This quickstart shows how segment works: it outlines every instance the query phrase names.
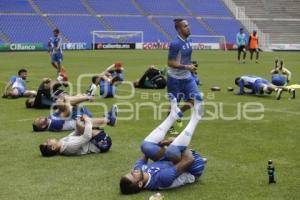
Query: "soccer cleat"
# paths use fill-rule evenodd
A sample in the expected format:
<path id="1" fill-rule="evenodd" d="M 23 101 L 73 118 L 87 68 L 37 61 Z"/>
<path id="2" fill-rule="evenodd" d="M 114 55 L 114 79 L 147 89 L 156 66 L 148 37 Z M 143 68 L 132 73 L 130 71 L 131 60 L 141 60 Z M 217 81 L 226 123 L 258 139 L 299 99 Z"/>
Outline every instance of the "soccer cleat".
<path id="1" fill-rule="evenodd" d="M 176 122 L 176 127 L 181 128 L 182 128 L 183 124 L 182 120 L 181 119 L 177 119 Z M 181 112 L 180 111 L 180 113 L 181 113 Z"/>
<path id="2" fill-rule="evenodd" d="M 178 135 L 179 134 L 178 130 L 177 132 L 173 126 L 168 130 L 168 134 L 174 135 Z"/>
<path id="3" fill-rule="evenodd" d="M 276 97 L 277 98 L 275 99 L 280 100 L 281 96 L 283 90 L 280 88 L 277 90 Z"/>
<path id="4" fill-rule="evenodd" d="M 208 159 L 204 157 L 202 159 L 204 163 L 205 164 L 206 164 Z"/>
<path id="5" fill-rule="evenodd" d="M 109 122 L 108 121 L 107 125 L 114 126 L 116 125 L 117 119 L 118 109 L 117 105 L 113 105 L 110 111 L 107 113 L 106 118 L 107 118 Z"/>
<path id="6" fill-rule="evenodd" d="M 295 94 L 296 96 L 295 92 L 296 94 L 295 89 L 291 88 L 288 90 L 290 94 L 292 99 L 295 99 Z"/>

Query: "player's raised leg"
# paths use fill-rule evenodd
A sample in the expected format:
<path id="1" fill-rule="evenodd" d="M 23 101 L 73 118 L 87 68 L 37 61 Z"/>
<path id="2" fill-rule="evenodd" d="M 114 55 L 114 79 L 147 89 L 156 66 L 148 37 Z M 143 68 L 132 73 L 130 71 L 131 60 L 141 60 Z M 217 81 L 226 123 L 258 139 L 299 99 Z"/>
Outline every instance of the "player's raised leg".
<path id="1" fill-rule="evenodd" d="M 167 149 L 165 154 L 167 158 L 176 163 L 176 161 L 180 161 L 182 152 L 185 150 L 190 143 L 192 137 L 194 133 L 196 127 L 198 123 L 202 117 L 202 101 L 200 97 L 196 96 L 194 102 L 194 106 L 192 112 L 190 121 L 186 127 L 176 138 Z"/>
<path id="2" fill-rule="evenodd" d="M 165 137 L 166 134 L 169 129 L 173 124 L 176 120 L 182 117 L 182 113 L 178 107 L 177 106 L 177 99 L 172 95 L 170 95 L 171 112 L 170 113 L 166 119 L 156 128 L 145 138 L 141 146 L 141 150 L 145 155 L 153 160 L 156 160 L 160 158 L 164 153 L 164 148 L 162 148 L 159 144 Z"/>

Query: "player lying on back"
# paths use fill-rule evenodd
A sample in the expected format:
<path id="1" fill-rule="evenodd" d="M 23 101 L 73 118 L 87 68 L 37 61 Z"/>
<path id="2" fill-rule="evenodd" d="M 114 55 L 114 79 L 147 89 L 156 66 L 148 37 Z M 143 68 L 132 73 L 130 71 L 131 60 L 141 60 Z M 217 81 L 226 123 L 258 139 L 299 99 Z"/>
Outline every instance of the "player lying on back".
<path id="1" fill-rule="evenodd" d="M 238 95 L 251 94 L 258 95 L 271 94 L 272 92 L 276 92 L 276 100 L 280 100 L 282 92 L 286 91 L 290 93 L 292 99 L 296 98 L 295 97 L 295 89 L 288 88 L 284 86 L 277 86 L 272 84 L 267 80 L 260 77 L 255 76 L 251 75 L 243 75 L 245 76 L 237 77 L 235 80 L 235 84 L 240 87 L 240 91 L 236 94 Z M 247 92 L 246 93 L 245 89 L 249 89 L 251 91 Z"/>
<path id="2" fill-rule="evenodd" d="M 103 153 L 108 151 L 112 145 L 112 141 L 110 137 L 102 130 L 92 130 L 92 121 L 87 115 L 83 115 L 76 123 L 76 128 L 74 132 L 67 136 L 59 140 L 55 139 L 49 139 L 44 143 L 39 146 L 42 156 L 47 157 L 58 155 L 64 155 L 68 156 L 77 155 L 83 155 L 93 153 Z"/>
<path id="3" fill-rule="evenodd" d="M 288 69 L 284 67 L 284 61 L 282 60 L 280 60 L 280 63 L 278 59 L 277 59 L 275 59 L 275 68 L 271 70 L 272 80 L 272 84 L 279 86 L 284 86 L 288 84 L 291 80 L 291 73 Z"/>
<path id="4" fill-rule="evenodd" d="M 26 89 L 27 70 L 25 69 L 20 69 L 18 72 L 18 76 L 12 76 L 6 85 L 4 89 L 4 92 L 2 96 L 4 98 L 10 98 L 27 97 L 34 96 L 36 95 L 36 91 L 32 90 L 32 91 Z"/>
<path id="5" fill-rule="evenodd" d="M 40 117 L 34 120 L 33 125 L 33 131 L 39 132 L 42 131 L 55 131 L 74 130 L 76 126 L 76 120 L 83 115 L 88 115 L 86 116 L 92 117 L 91 112 L 87 108 L 77 105 L 83 101 L 87 101 L 92 98 L 88 96 L 77 96 L 73 97 L 67 96 L 62 96 L 57 99 L 55 106 L 57 110 L 47 117 Z M 116 122 L 117 110 L 117 106 L 113 104 L 111 111 L 108 112 L 104 118 L 92 118 L 93 127 L 97 127 L 101 126 L 106 125 L 114 126 Z"/>
<path id="6" fill-rule="evenodd" d="M 166 79 L 160 70 L 158 69 L 153 65 L 151 65 L 146 71 L 141 78 L 134 81 L 134 86 L 135 88 L 152 89 L 164 89 L 166 86 Z"/>
<path id="7" fill-rule="evenodd" d="M 203 173 L 205 165 L 205 160 L 196 151 L 187 149 L 193 134 L 198 123 L 201 118 L 201 97 L 196 97 L 194 101 L 194 106 L 192 109 L 192 115 L 190 121 L 185 129 L 173 140 L 164 140 L 166 133 L 175 121 L 184 115 L 177 106 L 177 101 L 174 95 L 171 99 L 171 109 L 170 113 L 166 119 L 144 139 L 141 148 L 143 154 L 142 158 L 138 160 L 131 171 L 127 174 L 121 177 L 120 182 L 120 191 L 124 194 L 130 194 L 137 193 L 143 190 L 154 190 L 175 188 L 186 184 L 195 182 Z M 150 158 L 153 162 L 147 162 Z"/>
<path id="8" fill-rule="evenodd" d="M 92 77 L 92 82 L 89 86 L 86 92 L 87 95 L 91 96 L 95 96 L 96 90 L 98 85 L 100 85 L 100 96 L 104 98 L 109 98 L 114 96 L 116 92 L 116 88 L 117 82 L 124 81 L 124 76 L 123 72 L 124 70 L 121 63 L 117 63 L 110 65 L 106 70 L 98 75 Z"/>
<path id="9" fill-rule="evenodd" d="M 61 82 L 56 80 L 52 80 L 48 78 L 44 78 L 38 89 L 36 97 L 31 97 L 25 101 L 26 108 L 48 109 L 53 105 L 54 105 L 59 96 L 67 95 L 67 93 L 63 90 L 62 86 L 67 87 L 68 87 L 68 82 Z"/>

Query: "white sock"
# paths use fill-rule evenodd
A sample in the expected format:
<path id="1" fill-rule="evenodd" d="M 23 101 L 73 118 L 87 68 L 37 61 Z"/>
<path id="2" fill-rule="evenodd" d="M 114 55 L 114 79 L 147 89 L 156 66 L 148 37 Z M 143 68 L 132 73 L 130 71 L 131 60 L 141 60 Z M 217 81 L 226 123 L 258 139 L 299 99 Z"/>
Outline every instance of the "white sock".
<path id="1" fill-rule="evenodd" d="M 179 119 L 182 115 L 181 111 L 180 110 L 177 105 L 177 100 L 175 99 L 174 101 L 174 99 L 170 101 L 171 107 L 171 111 L 167 118 L 155 129 L 146 137 L 144 141 L 155 143 L 158 143 L 164 139 L 167 132 L 171 127 L 177 119 Z"/>
<path id="2" fill-rule="evenodd" d="M 173 141 L 171 145 L 179 146 L 183 146 L 187 147 L 190 143 L 192 137 L 196 127 L 198 123 L 202 117 L 202 103 L 198 101 L 195 101 L 195 104 L 193 109 L 191 118 L 188 124 L 185 129 L 181 132 L 179 136 L 178 135 L 174 141 Z"/>

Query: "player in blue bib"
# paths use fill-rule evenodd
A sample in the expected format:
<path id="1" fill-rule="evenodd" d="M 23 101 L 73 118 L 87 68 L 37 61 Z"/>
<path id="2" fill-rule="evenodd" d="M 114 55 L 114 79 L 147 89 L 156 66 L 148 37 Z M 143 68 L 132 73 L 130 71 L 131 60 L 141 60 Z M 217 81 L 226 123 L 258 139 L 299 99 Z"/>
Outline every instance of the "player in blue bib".
<path id="1" fill-rule="evenodd" d="M 18 72 L 18 76 L 12 76 L 7 84 L 6 84 L 2 98 L 6 98 L 10 97 L 11 98 L 24 97 L 22 96 L 28 97 L 32 97 L 36 96 L 36 91 L 32 90 L 32 91 L 27 90 L 26 85 L 27 74 L 27 70 L 25 69 L 20 69 Z"/>
<path id="2" fill-rule="evenodd" d="M 123 194 L 131 194 L 139 192 L 142 190 L 153 190 L 175 188 L 186 184 L 195 182 L 203 173 L 205 165 L 205 160 L 196 151 L 187 149 L 199 120 L 201 119 L 201 106 L 202 102 L 200 97 L 195 98 L 191 119 L 186 128 L 174 139 L 164 139 L 167 132 L 174 122 L 182 116 L 182 112 L 177 106 L 177 99 L 171 95 L 171 111 L 168 117 L 155 129 L 145 138 L 141 146 L 143 154 L 142 158 L 137 161 L 131 172 L 121 177 L 120 184 L 120 189 Z M 153 162 L 147 162 L 150 158 Z"/>
<path id="3" fill-rule="evenodd" d="M 237 77 L 235 80 L 235 84 L 241 88 L 237 94 L 238 95 L 242 95 L 246 93 L 249 94 L 259 95 L 270 94 L 273 92 L 276 92 L 276 100 L 280 100 L 282 92 L 285 91 L 289 92 L 291 96 L 291 98 L 295 99 L 295 89 L 288 88 L 284 86 L 276 86 L 272 84 L 267 80 L 257 76 L 249 75 L 243 75 L 245 76 Z M 250 90 L 248 92 L 245 91 L 245 88 Z"/>
<path id="4" fill-rule="evenodd" d="M 275 59 L 275 68 L 271 70 L 272 80 L 272 84 L 279 86 L 286 86 L 291 80 L 292 73 L 285 67 L 284 66 L 284 61 L 282 60 L 281 59 L 279 63 L 279 60 L 277 59 Z"/>
<path id="5" fill-rule="evenodd" d="M 63 57 L 62 46 L 62 36 L 61 38 L 59 29 L 54 29 L 53 34 L 54 36 L 49 39 L 48 44 L 48 52 L 50 53 L 51 59 L 51 63 L 53 67 L 57 70 L 57 74 L 59 74 L 61 72 L 62 66 Z"/>

